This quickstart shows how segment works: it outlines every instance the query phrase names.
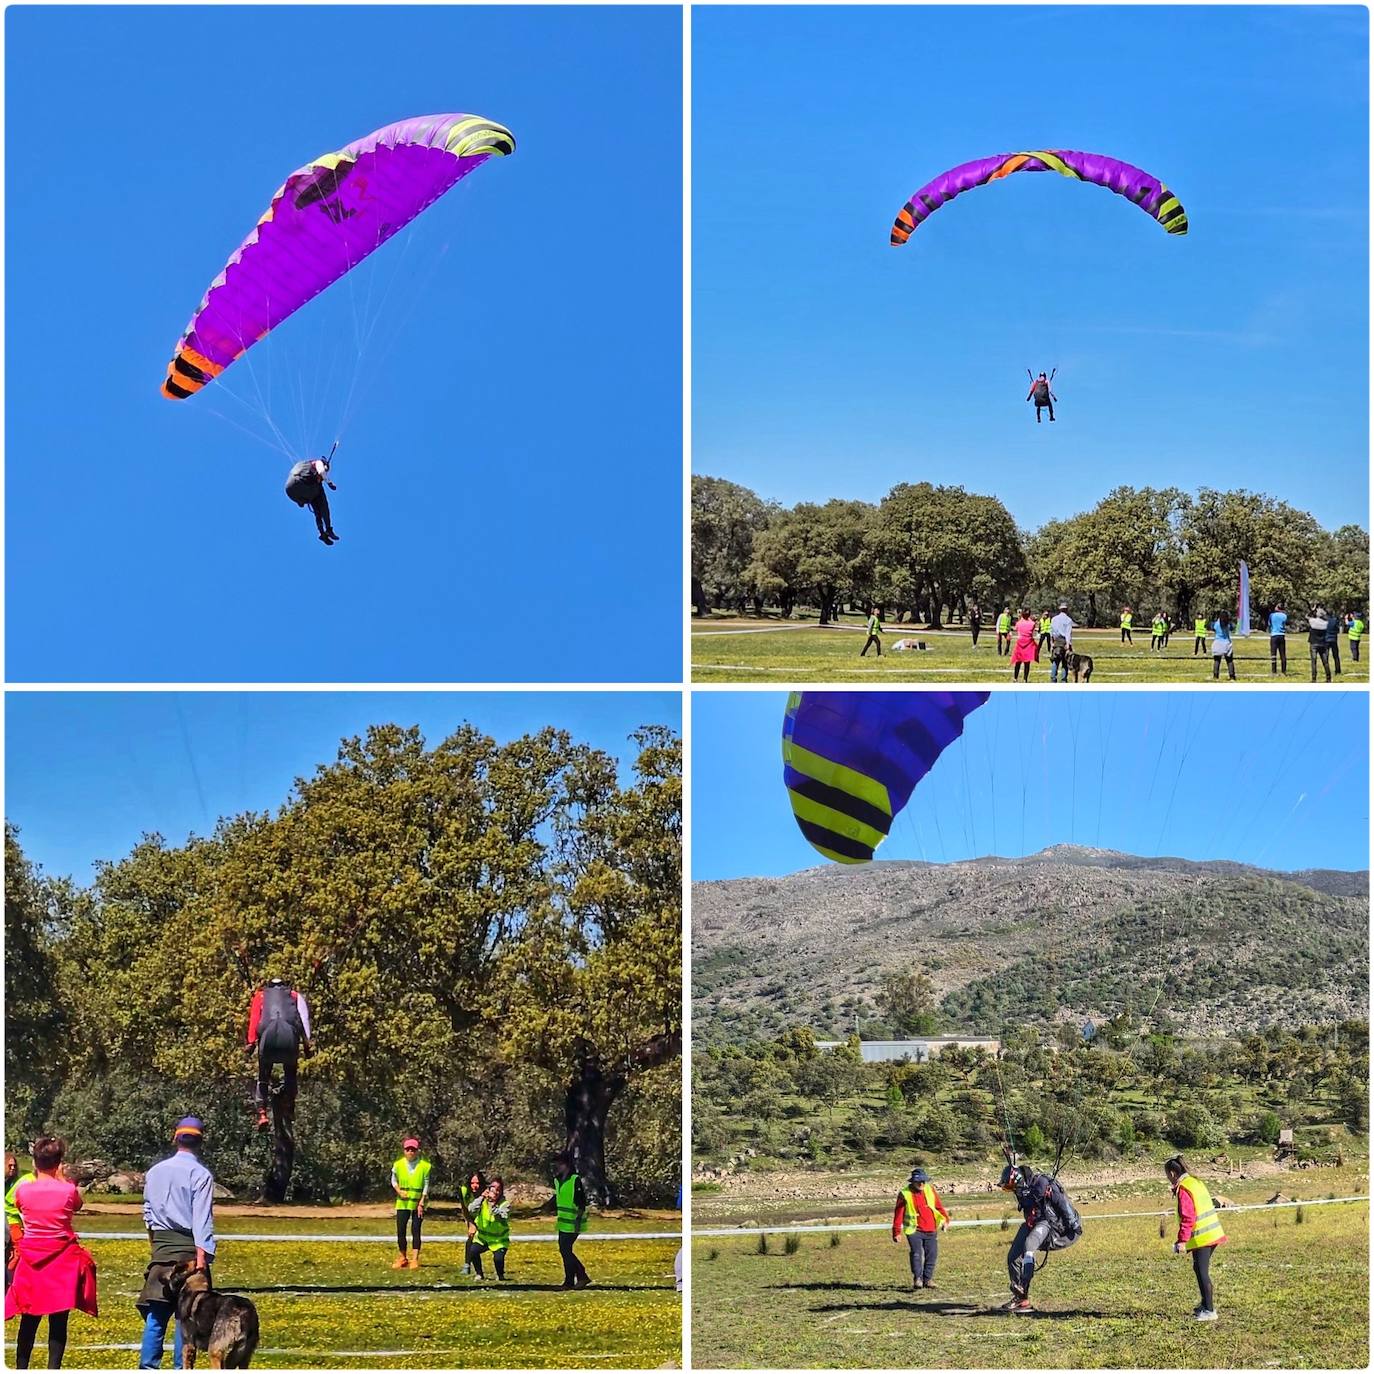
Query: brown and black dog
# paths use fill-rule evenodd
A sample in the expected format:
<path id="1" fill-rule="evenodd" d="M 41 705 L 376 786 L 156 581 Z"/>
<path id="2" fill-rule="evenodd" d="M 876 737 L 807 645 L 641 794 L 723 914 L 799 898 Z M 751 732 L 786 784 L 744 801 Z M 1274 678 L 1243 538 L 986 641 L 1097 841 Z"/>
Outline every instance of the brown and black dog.
<path id="1" fill-rule="evenodd" d="M 1072 669 L 1073 679 L 1076 683 L 1077 681 L 1090 682 L 1093 670 L 1093 658 L 1089 655 L 1071 651 L 1066 655 L 1067 665 Z"/>
<path id="2" fill-rule="evenodd" d="M 193 1261 L 183 1261 L 175 1267 L 168 1279 L 168 1286 L 174 1295 L 176 1318 L 181 1325 L 183 1337 L 183 1368 L 194 1369 L 197 1351 L 207 1351 L 211 1368 L 248 1368 L 259 1341 L 259 1318 L 254 1304 L 242 1296 L 214 1291 L 208 1271 L 197 1268 Z"/>

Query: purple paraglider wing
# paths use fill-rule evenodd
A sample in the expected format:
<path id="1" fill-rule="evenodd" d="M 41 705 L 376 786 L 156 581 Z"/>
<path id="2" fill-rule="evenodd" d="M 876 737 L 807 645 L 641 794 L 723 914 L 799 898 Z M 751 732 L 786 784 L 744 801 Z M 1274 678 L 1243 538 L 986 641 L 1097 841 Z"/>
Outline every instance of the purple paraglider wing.
<path id="1" fill-rule="evenodd" d="M 482 117 L 466 114 L 441 114 L 416 117 L 388 126 L 299 168 L 274 194 L 268 209 L 210 286 L 180 340 L 161 390 L 166 397 L 179 400 L 197 392 L 280 322 L 349 271 L 458 182 L 490 158 L 512 154 L 515 144 L 510 131 Z"/>
<path id="2" fill-rule="evenodd" d="M 890 242 L 895 246 L 905 243 L 913 232 L 934 211 L 963 192 L 1020 172 L 1054 171 L 1065 177 L 1103 186 L 1138 205 L 1174 235 L 1186 235 L 1188 228 L 1187 216 L 1179 200 L 1159 180 L 1132 165 L 1104 155 L 1067 150 L 1041 151 L 1001 154 L 973 161 L 950 169 L 920 188 L 899 212 L 891 232 Z"/>
<path id="3" fill-rule="evenodd" d="M 784 719 L 783 736 L 784 779 L 797 823 L 808 841 L 822 854 L 839 862 L 859 863 L 871 860 L 895 818 L 946 747 L 962 735 L 966 717 L 985 703 L 991 693 L 985 692 L 811 692 L 791 694 Z"/>

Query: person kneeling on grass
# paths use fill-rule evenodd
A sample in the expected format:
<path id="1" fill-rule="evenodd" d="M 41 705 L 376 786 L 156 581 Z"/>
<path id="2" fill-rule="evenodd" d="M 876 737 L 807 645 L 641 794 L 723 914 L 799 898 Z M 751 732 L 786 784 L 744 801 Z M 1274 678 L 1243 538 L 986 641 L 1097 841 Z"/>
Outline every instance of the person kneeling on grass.
<path id="1" fill-rule="evenodd" d="M 473 1230 L 466 1243 L 466 1259 L 479 1282 L 485 1278 L 481 1256 L 490 1250 L 498 1281 L 506 1281 L 505 1260 L 510 1241 L 509 1204 L 505 1197 L 503 1180 L 498 1176 L 493 1178 L 480 1195 L 468 1208 Z"/>
<path id="2" fill-rule="evenodd" d="M 1210 1267 L 1213 1251 L 1227 1240 L 1213 1199 L 1204 1183 L 1189 1173 L 1182 1157 L 1177 1155 L 1165 1162 L 1164 1169 L 1175 1196 L 1179 1226 L 1178 1236 L 1173 1248 L 1176 1254 L 1191 1254 L 1201 1302 L 1192 1315 L 1198 1321 L 1215 1321 L 1217 1317 Z"/>
<path id="3" fill-rule="evenodd" d="M 913 1289 L 932 1288 L 938 1252 L 938 1232 L 948 1225 L 949 1215 L 923 1168 L 912 1169 L 908 1184 L 898 1196 L 893 1218 L 893 1240 L 896 1244 L 904 1234 L 909 1246 Z"/>
<path id="4" fill-rule="evenodd" d="M 412 1136 L 403 1140 L 403 1155 L 394 1162 L 391 1175 L 391 1185 L 396 1196 L 396 1231 L 399 1254 L 392 1264 L 393 1269 L 418 1269 L 420 1265 L 422 1223 L 427 1199 L 431 1163 L 419 1157 L 419 1140 Z M 407 1231 L 409 1227 L 412 1246 L 411 1257 L 407 1259 Z"/>

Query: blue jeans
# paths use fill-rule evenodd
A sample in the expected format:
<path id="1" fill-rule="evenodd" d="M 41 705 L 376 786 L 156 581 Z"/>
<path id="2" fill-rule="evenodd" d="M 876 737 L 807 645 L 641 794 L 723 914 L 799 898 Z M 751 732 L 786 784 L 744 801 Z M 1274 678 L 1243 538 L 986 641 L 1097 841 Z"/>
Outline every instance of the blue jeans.
<path id="1" fill-rule="evenodd" d="M 174 1325 L 173 1347 L 173 1368 L 181 1368 L 183 1343 L 180 1325 L 175 1319 L 173 1303 L 157 1301 L 144 1303 L 147 1309 L 138 1365 L 139 1369 L 159 1369 L 161 1364 L 167 1327 L 170 1321 Z"/>

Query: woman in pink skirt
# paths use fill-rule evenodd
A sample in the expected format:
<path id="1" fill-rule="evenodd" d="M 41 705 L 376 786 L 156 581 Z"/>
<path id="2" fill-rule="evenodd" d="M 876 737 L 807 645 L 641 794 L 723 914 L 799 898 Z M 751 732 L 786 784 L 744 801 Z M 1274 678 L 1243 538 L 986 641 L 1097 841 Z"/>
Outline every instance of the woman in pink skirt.
<path id="1" fill-rule="evenodd" d="M 1037 621 L 1022 609 L 1018 609 L 1017 616 L 1014 627 L 1015 643 L 1012 653 L 1013 677 L 1014 682 L 1020 676 L 1024 664 L 1024 680 L 1029 683 L 1030 665 L 1037 660 Z"/>
<path id="2" fill-rule="evenodd" d="M 48 1316 L 49 1368 L 60 1368 L 65 1350 L 69 1313 L 74 1307 L 94 1317 L 97 1313 L 95 1260 L 79 1243 L 71 1221 L 82 1205 L 82 1194 L 62 1173 L 65 1144 L 60 1138 L 43 1137 L 33 1143 L 35 1178 L 20 1184 L 14 1192 L 23 1227 L 14 1279 L 6 1294 L 5 1320 L 20 1316 L 15 1362 L 17 1368 L 28 1368 L 41 1317 Z"/>

